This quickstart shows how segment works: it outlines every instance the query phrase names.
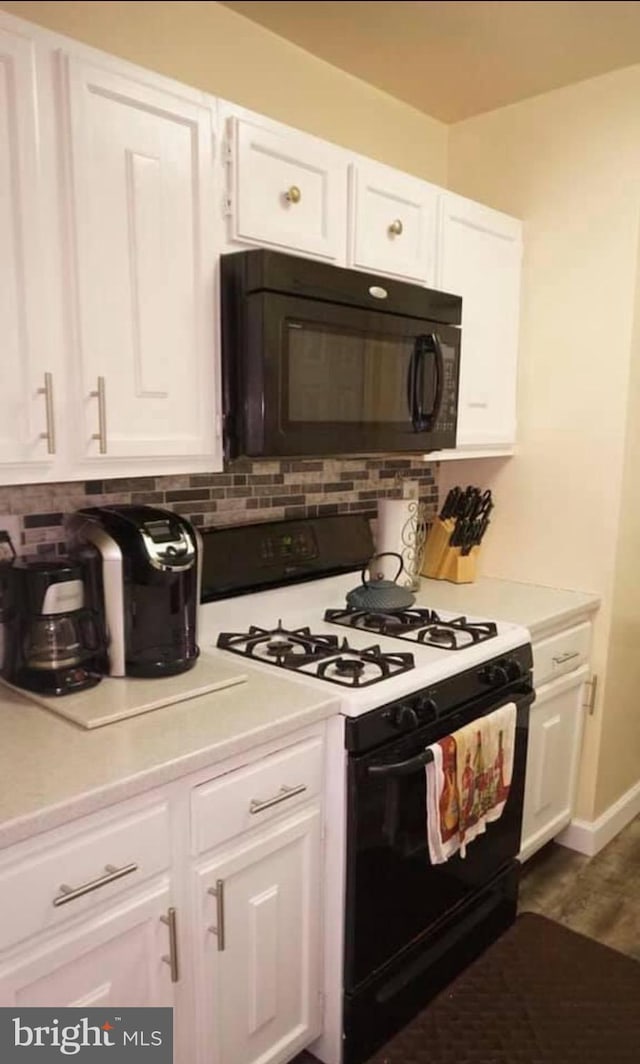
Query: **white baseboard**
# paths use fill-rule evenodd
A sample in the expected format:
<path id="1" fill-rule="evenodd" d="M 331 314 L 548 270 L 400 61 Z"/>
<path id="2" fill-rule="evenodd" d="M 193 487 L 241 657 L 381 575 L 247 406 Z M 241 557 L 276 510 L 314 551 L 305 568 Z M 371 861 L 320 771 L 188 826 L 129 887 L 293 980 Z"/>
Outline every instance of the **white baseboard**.
<path id="1" fill-rule="evenodd" d="M 638 782 L 594 821 L 574 819 L 561 834 L 556 837 L 555 841 L 567 847 L 589 856 L 594 856 L 616 836 L 640 811 L 640 782 Z"/>

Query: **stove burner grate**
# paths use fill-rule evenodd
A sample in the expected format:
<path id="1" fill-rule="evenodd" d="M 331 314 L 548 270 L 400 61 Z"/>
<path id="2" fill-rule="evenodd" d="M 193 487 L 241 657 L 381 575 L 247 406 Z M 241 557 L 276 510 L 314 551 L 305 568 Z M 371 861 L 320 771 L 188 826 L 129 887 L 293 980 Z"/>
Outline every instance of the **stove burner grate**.
<path id="1" fill-rule="evenodd" d="M 326 621 L 374 633 L 412 641 L 446 650 L 460 650 L 497 636 L 497 626 L 494 622 L 470 621 L 463 616 L 444 621 L 433 609 L 415 608 L 390 612 L 374 612 L 347 608 L 339 609 L 327 609 L 324 616 Z"/>
<path id="2" fill-rule="evenodd" d="M 340 642 L 337 636 L 312 634 L 308 627 L 291 630 L 284 629 L 280 620 L 276 629 L 267 629 L 251 626 L 246 633 L 221 633 L 216 641 L 219 648 L 247 657 L 345 686 L 361 688 L 414 668 L 414 656 L 410 653 L 383 653 L 378 645 L 361 650 L 351 647 L 346 637 Z"/>

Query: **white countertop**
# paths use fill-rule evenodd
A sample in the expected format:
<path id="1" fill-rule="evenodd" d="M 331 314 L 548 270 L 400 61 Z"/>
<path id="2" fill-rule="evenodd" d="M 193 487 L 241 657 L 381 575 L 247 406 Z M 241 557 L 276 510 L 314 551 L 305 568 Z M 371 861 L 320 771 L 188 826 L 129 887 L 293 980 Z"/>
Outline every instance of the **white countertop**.
<path id="1" fill-rule="evenodd" d="M 515 622 L 529 629 L 533 642 L 588 617 L 598 609 L 601 600 L 595 594 L 565 589 L 550 588 L 542 586 L 484 577 L 468 584 L 456 584 L 443 580 L 436 580 L 422 577 L 420 589 L 416 594 L 416 605 L 455 611 L 489 619 Z"/>
<path id="2" fill-rule="evenodd" d="M 311 685 L 243 668 L 248 682 L 88 731 L 29 701 L 22 694 L 0 687 L 0 848 L 98 809 L 283 736 L 333 715 L 339 710 L 334 691 L 315 690 Z"/>
<path id="3" fill-rule="evenodd" d="M 278 675 L 243 667 L 247 682 L 89 731 L 59 717 L 8 688 L 0 688 L 0 848 L 213 764 L 337 714 L 336 692 Z M 416 604 L 521 624 L 528 628 L 535 640 L 589 617 L 599 606 L 597 595 L 486 578 L 465 586 L 422 578 Z M 221 655 L 221 669 L 230 664 L 227 655 Z"/>

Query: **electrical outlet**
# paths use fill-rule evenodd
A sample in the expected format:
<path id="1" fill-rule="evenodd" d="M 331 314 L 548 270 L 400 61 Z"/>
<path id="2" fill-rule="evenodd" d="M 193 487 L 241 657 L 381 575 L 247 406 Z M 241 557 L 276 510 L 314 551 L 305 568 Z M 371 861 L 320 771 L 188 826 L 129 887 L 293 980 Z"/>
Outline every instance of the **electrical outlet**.
<path id="1" fill-rule="evenodd" d="M 19 552 L 21 527 L 20 518 L 15 515 L 0 514 L 0 531 L 4 531 L 8 533 L 16 553 Z M 13 558 L 9 545 L 5 542 L 0 542 L 0 561 L 9 560 Z"/>

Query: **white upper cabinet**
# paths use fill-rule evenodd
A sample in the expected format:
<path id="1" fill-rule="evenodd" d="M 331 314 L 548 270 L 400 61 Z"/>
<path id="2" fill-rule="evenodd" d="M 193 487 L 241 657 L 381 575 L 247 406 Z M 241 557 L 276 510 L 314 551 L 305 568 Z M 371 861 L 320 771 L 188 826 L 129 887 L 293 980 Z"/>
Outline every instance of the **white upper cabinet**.
<path id="1" fill-rule="evenodd" d="M 81 58 L 61 56 L 65 78 L 69 174 L 69 229 L 75 269 L 75 335 L 80 435 L 76 443 L 78 457 L 93 459 L 102 474 L 109 460 L 205 455 L 213 449 L 214 299 L 214 256 L 211 188 L 213 115 L 210 108 L 181 95 Z M 220 468 L 218 454 L 209 468 Z"/>
<path id="2" fill-rule="evenodd" d="M 457 447 L 463 449 L 511 448 L 516 439 L 516 389 L 522 237 L 522 224 L 518 220 L 451 193 L 443 192 L 440 207 L 437 288 L 462 296 L 462 340 Z"/>
<path id="3" fill-rule="evenodd" d="M 38 95 L 35 42 L 29 35 L 0 27 L 0 317 L 2 381 L 0 389 L 0 481 L 16 467 L 38 464 L 32 476 L 41 477 L 53 460 L 56 446 L 53 400 L 54 386 L 60 383 L 56 376 L 55 347 L 46 327 L 44 302 L 47 296 L 43 273 L 46 263 L 47 247 L 41 227 L 45 208 L 43 200 L 46 183 L 52 181 L 54 172 L 46 135 L 40 129 L 42 120 Z"/>
<path id="4" fill-rule="evenodd" d="M 344 265 L 345 252 L 346 188 L 347 164 L 343 152 L 317 139 L 257 116 L 243 117 L 229 113 L 223 106 L 222 111 L 226 118 L 227 193 L 226 212 L 229 220 L 228 241 L 268 246 L 287 252 L 300 253 Z"/>
<path id="5" fill-rule="evenodd" d="M 365 161 L 359 161 L 351 165 L 349 178 L 350 221 L 348 265 L 374 273 L 382 273 L 402 279 L 433 285 L 434 279 L 438 188 L 388 167 Z"/>

